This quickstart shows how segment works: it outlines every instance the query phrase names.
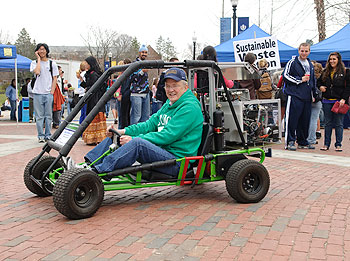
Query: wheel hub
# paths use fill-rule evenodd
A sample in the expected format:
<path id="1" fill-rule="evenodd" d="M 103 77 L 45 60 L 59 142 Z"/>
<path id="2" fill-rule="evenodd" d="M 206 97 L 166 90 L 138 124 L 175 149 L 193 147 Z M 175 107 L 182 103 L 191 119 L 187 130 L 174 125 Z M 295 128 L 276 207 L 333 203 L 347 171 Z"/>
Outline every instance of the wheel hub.
<path id="1" fill-rule="evenodd" d="M 243 180 L 243 188 L 246 192 L 250 193 L 254 193 L 259 189 L 260 183 L 259 179 L 257 175 L 252 173 L 250 173 L 246 175 Z"/>

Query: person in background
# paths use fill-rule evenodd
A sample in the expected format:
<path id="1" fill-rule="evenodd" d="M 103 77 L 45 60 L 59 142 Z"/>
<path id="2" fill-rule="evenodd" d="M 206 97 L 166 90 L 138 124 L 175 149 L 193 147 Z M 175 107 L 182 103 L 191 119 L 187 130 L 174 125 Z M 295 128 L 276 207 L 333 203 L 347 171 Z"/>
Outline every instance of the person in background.
<path id="1" fill-rule="evenodd" d="M 78 95 L 78 102 L 85 94 L 85 90 L 81 85 L 81 79 L 85 79 L 86 69 L 86 61 L 82 61 L 84 62 L 81 62 L 79 70 L 76 72 L 76 76 L 78 79 L 78 87 L 76 92 L 75 95 Z M 80 112 L 79 124 L 81 124 L 85 118 L 86 116 L 86 112 L 87 104 L 84 104 Z"/>
<path id="2" fill-rule="evenodd" d="M 261 85 L 259 89 L 257 91 L 256 89 L 257 98 L 260 99 L 271 99 L 272 97 L 273 84 L 271 78 L 270 74 L 267 69 L 269 65 L 266 59 L 262 59 L 258 61 L 258 66 L 261 77 L 260 81 Z"/>
<path id="3" fill-rule="evenodd" d="M 318 94 L 315 98 L 314 96 L 311 108 L 311 114 L 310 119 L 309 130 L 307 140 L 309 144 L 313 145 L 317 144 L 317 130 L 321 135 L 320 130 L 320 124 L 319 117 L 322 106 L 321 98 L 320 98 Z M 316 62 L 317 61 L 312 61 L 312 63 L 314 67 L 315 76 L 317 81 L 321 74 L 323 69 L 321 64 Z M 320 92 L 319 88 L 317 91 Z M 316 83 L 316 87 L 317 89 L 317 85 Z"/>
<path id="4" fill-rule="evenodd" d="M 324 145 L 321 150 L 325 151 L 330 149 L 333 124 L 334 121 L 335 129 L 335 135 L 336 139 L 335 146 L 335 151 L 340 152 L 342 151 L 343 127 L 344 114 L 332 112 L 332 107 L 338 100 L 341 108 L 346 102 L 347 104 L 350 94 L 350 73 L 349 69 L 346 69 L 342 61 L 340 53 L 336 52 L 332 52 L 329 56 L 324 70 L 318 80 L 317 85 L 322 93 L 322 108 L 324 113 L 325 121 Z"/>
<path id="5" fill-rule="evenodd" d="M 53 124 L 52 128 L 57 129 L 58 129 L 59 126 L 61 121 L 62 111 L 62 107 L 63 107 L 65 103 L 65 99 L 62 93 L 61 87 L 60 87 L 58 83 L 57 82 L 53 97 Z"/>
<path id="6" fill-rule="evenodd" d="M 105 108 L 103 107 L 95 117 L 83 134 L 83 139 L 86 145 L 95 145 L 103 141 L 106 137 L 106 131 L 107 127 L 106 122 Z M 100 67 L 97 61 L 93 56 L 89 56 L 89 57 L 85 59 L 85 67 L 86 71 L 84 80 L 80 75 L 81 85 L 87 91 L 89 90 L 102 74 Z M 88 115 L 95 106 L 106 91 L 106 88 L 99 88 L 95 93 L 87 102 L 86 115 Z"/>
<path id="7" fill-rule="evenodd" d="M 148 120 L 150 116 L 150 94 L 147 69 L 141 69 L 136 72 L 135 71 L 131 77 L 130 89 L 131 93 L 130 97 L 131 107 L 130 124 L 135 124 L 140 122 L 144 122 Z M 146 60 L 148 53 L 148 49 L 144 44 L 139 49 L 139 55 L 136 59 L 136 61 L 142 61 Z"/>
<path id="8" fill-rule="evenodd" d="M 130 95 L 130 86 L 131 76 L 130 76 L 123 82 L 122 83 L 120 91 L 121 96 L 120 105 L 120 111 L 118 112 L 119 118 L 119 128 L 121 129 L 126 127 L 130 125 L 130 112 L 131 108 Z M 123 60 L 123 65 L 129 64 L 131 63 L 130 59 L 127 58 Z"/>
<path id="9" fill-rule="evenodd" d="M 21 87 L 21 89 L 20 93 L 22 97 L 28 97 L 28 84 L 29 84 L 31 80 L 30 78 L 26 78 L 25 80 L 25 84 Z"/>
<path id="10" fill-rule="evenodd" d="M 113 96 L 110 100 L 109 102 L 110 104 L 110 109 L 111 109 L 115 125 L 116 124 L 118 124 L 118 110 L 119 112 L 118 106 L 119 104 L 117 98 L 119 96 L 120 92 L 116 91 Z M 111 77 L 110 81 L 109 79 L 108 82 L 109 88 L 111 87 L 116 80 L 117 77 L 114 73 Z M 118 62 L 118 65 L 122 65 L 124 64 L 119 64 Z"/>
<path id="11" fill-rule="evenodd" d="M 69 115 L 71 111 L 74 107 L 75 106 L 74 101 L 74 95 L 75 95 L 74 91 L 74 87 L 69 83 L 67 85 L 67 92 L 68 90 L 67 95 L 68 99 L 67 104 L 67 111 L 68 115 Z"/>
<path id="12" fill-rule="evenodd" d="M 33 97 L 33 90 L 31 86 L 31 80 L 28 84 L 27 88 L 29 100 L 29 123 L 32 123 L 34 119 L 34 113 L 33 115 L 34 110 L 33 99 L 34 95 Z"/>
<path id="13" fill-rule="evenodd" d="M 37 130 L 39 143 L 45 142 L 45 140 L 50 139 L 51 135 L 52 110 L 53 106 L 53 94 L 55 90 L 57 83 L 58 70 L 57 66 L 55 62 L 48 59 L 49 52 L 49 48 L 45 43 L 40 43 L 36 46 L 35 53 L 37 60 L 32 62 L 30 67 L 30 71 L 35 73 L 36 77 L 35 83 L 33 89 L 33 99 Z M 45 134 L 43 131 L 43 125 L 45 121 Z"/>
<path id="14" fill-rule="evenodd" d="M 211 61 L 218 62 L 217 58 L 217 54 L 215 48 L 211 46 L 206 46 L 203 50 L 203 54 L 197 57 L 198 60 L 207 60 Z M 223 77 L 227 88 L 231 88 L 234 86 L 234 82 L 232 80 L 228 80 L 224 77 Z M 196 73 L 194 77 L 194 88 L 197 89 L 198 82 L 197 73 Z"/>
<path id="15" fill-rule="evenodd" d="M 153 78 L 152 89 L 152 114 L 156 113 L 160 108 L 162 104 L 161 102 L 156 99 L 156 95 L 158 82 L 158 78 Z"/>
<path id="16" fill-rule="evenodd" d="M 253 100 L 257 98 L 256 94 L 256 90 L 258 90 L 261 86 L 261 84 L 260 79 L 251 79 L 247 80 L 239 80 L 239 88 L 247 89 L 249 90 L 250 100 Z M 244 61 L 249 63 L 250 64 L 255 67 L 254 64 L 255 60 L 256 62 L 256 58 L 255 54 L 251 53 L 248 52 L 245 56 Z"/>
<path id="17" fill-rule="evenodd" d="M 64 80 L 64 72 L 61 67 L 62 66 L 58 66 L 59 74 L 58 78 L 57 79 L 57 83 L 60 89 L 61 93 L 63 96 L 65 100 L 64 104 L 61 107 L 61 113 L 60 118 L 63 118 L 64 120 L 64 111 L 65 107 L 67 104 L 68 99 L 67 94 L 67 89 L 66 84 L 69 82 L 66 80 Z"/>
<path id="18" fill-rule="evenodd" d="M 16 107 L 17 107 L 16 103 L 17 99 L 16 90 L 16 83 L 15 79 L 12 79 L 11 83 L 6 89 L 6 96 L 8 99 L 10 103 L 11 110 L 10 115 L 10 120 L 16 121 Z"/>
<path id="19" fill-rule="evenodd" d="M 287 96 L 286 119 L 286 125 L 285 148 L 292 151 L 296 150 L 295 142 L 298 142 L 298 149 L 315 149 L 314 145 L 308 143 L 307 139 L 309 131 L 312 97 L 316 97 L 316 79 L 314 73 L 314 68 L 308 56 L 310 53 L 310 45 L 307 43 L 301 43 L 298 48 L 299 56 L 297 57 L 294 56 L 287 64 L 283 72 L 283 76 L 285 84 L 285 92 Z"/>

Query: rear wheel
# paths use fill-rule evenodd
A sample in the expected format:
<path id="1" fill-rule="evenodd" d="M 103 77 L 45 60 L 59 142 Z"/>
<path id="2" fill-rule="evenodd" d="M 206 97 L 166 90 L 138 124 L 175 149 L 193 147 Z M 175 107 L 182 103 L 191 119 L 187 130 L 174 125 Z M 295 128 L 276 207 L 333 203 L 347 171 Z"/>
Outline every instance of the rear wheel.
<path id="1" fill-rule="evenodd" d="M 28 171 L 33 164 L 36 158 L 34 158 L 30 161 L 29 162 L 25 168 L 24 173 L 24 182 L 27 188 L 33 193 L 39 196 L 40 197 L 44 197 L 51 196 L 52 194 L 53 186 L 50 182 L 46 180 L 42 185 L 46 188 L 44 189 L 41 187 L 36 183 L 35 183 L 31 177 L 32 175 L 36 180 L 40 181 L 46 171 L 56 158 L 51 156 L 43 155 L 39 160 L 32 169 L 32 172 Z M 64 167 L 64 163 L 60 160 L 55 165 L 53 169 L 57 169 L 63 167 Z"/>
<path id="2" fill-rule="evenodd" d="M 269 190 L 270 180 L 268 172 L 264 166 L 259 162 L 252 160 L 245 159 L 236 162 L 230 167 L 226 176 L 226 188 L 230 196 L 238 202 L 243 203 L 254 203 L 258 202 L 263 199 Z"/>
<path id="3" fill-rule="evenodd" d="M 100 178 L 97 174 L 90 170 L 84 169 L 79 169 L 75 168 L 65 172 L 61 175 L 60 175 L 55 184 L 53 191 L 53 199 L 55 207 L 60 213 L 71 219 L 79 219 L 91 217 L 99 208 L 102 203 L 104 195 L 104 187 Z"/>

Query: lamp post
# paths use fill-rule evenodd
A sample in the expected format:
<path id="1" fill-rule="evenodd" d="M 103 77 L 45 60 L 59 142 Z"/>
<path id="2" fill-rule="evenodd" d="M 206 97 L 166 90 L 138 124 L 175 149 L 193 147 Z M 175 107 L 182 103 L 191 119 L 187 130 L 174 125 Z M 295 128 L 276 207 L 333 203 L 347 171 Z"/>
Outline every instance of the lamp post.
<path id="1" fill-rule="evenodd" d="M 197 38 L 195 34 L 194 34 L 192 38 L 193 42 L 193 60 L 197 59 L 196 58 L 195 54 L 196 52 L 196 44 Z"/>
<path id="2" fill-rule="evenodd" d="M 231 0 L 231 2 L 233 10 L 233 34 L 232 38 L 236 36 L 236 20 L 237 18 L 236 13 L 238 2 L 238 0 Z"/>

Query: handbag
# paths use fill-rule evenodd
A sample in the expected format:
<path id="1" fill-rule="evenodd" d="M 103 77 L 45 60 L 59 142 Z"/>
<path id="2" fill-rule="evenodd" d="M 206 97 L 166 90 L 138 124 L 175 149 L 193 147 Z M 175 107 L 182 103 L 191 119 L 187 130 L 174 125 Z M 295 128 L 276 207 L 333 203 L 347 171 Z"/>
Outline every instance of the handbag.
<path id="1" fill-rule="evenodd" d="M 280 99 L 281 101 L 282 102 L 286 102 L 287 100 L 287 96 L 283 91 L 283 87 L 282 87 L 278 89 L 275 94 L 275 99 Z"/>
<path id="2" fill-rule="evenodd" d="M 341 114 L 345 114 L 347 113 L 349 109 L 349 105 L 345 104 L 341 107 L 340 106 L 340 102 L 338 101 L 336 101 L 331 110 L 333 112 L 337 114 L 339 113 Z"/>
<path id="3" fill-rule="evenodd" d="M 316 94 L 314 98 L 315 99 L 314 103 L 316 103 L 322 100 L 322 93 L 317 87 L 316 90 L 315 94 Z"/>

